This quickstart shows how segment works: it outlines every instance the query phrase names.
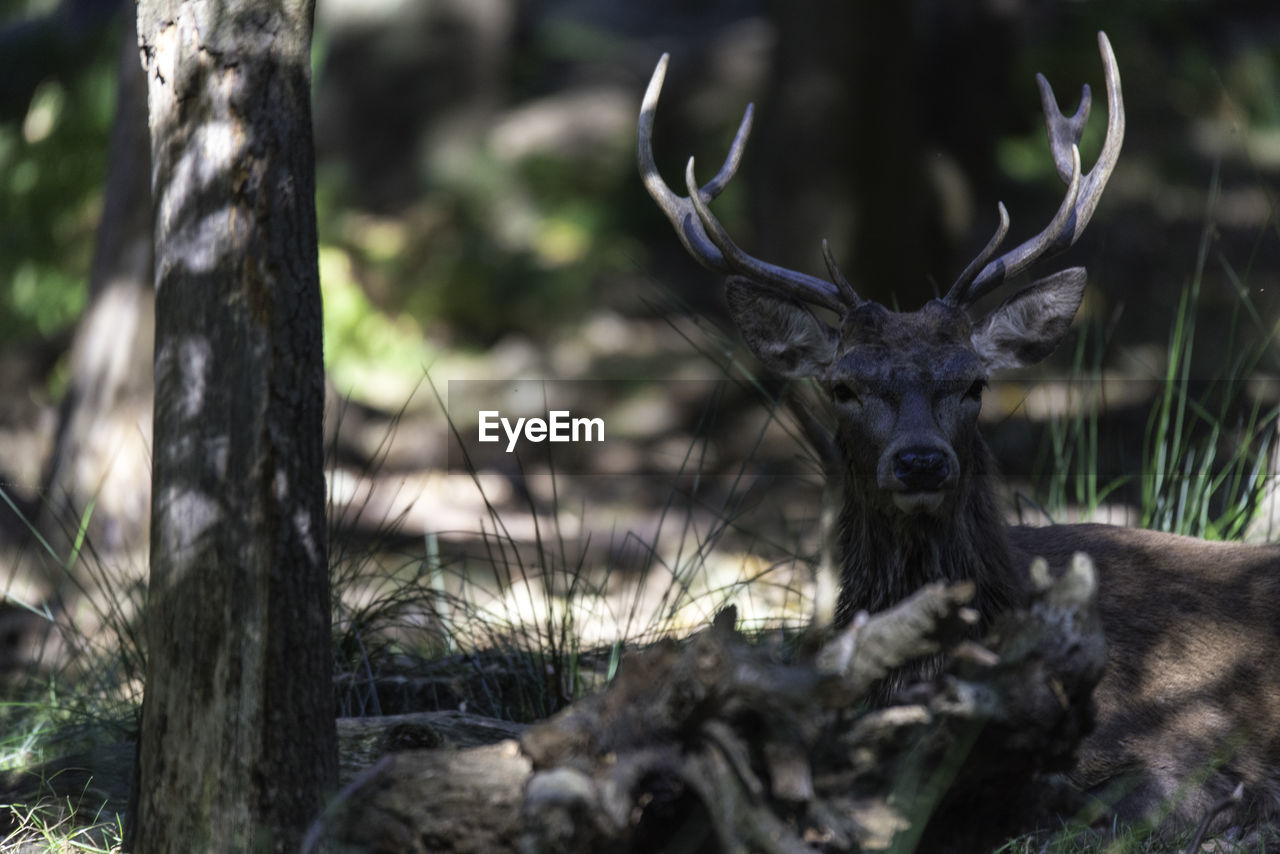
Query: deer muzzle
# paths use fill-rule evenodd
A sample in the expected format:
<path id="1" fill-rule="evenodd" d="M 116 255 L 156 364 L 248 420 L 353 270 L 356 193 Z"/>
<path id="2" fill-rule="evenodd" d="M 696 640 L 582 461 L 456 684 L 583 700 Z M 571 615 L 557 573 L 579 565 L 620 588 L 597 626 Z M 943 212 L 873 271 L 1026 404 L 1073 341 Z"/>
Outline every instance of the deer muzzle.
<path id="1" fill-rule="evenodd" d="M 958 479 L 959 465 L 953 450 L 948 446 L 931 443 L 927 444 L 899 444 L 885 451 L 879 466 L 878 478 L 881 489 L 889 492 L 894 504 L 902 513 L 936 513 Z"/>

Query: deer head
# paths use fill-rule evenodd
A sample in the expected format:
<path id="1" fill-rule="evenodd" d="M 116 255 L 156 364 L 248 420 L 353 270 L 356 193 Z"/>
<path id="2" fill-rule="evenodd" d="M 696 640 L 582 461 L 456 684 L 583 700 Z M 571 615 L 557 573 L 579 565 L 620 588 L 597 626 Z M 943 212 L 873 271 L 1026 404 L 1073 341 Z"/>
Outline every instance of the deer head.
<path id="1" fill-rule="evenodd" d="M 1038 261 L 1074 245 L 1090 219 L 1116 162 L 1124 131 L 1124 112 L 1117 64 L 1105 34 L 1097 35 L 1105 71 L 1108 107 L 1107 137 L 1095 166 L 1082 176 L 1078 145 L 1090 110 L 1091 90 L 1084 85 L 1079 110 L 1070 118 L 1062 113 L 1045 77 L 1037 75 L 1053 159 L 1067 192 L 1056 214 L 1042 232 L 996 258 L 1009 228 L 1008 210 L 998 204 L 999 226 L 988 244 L 960 275 L 945 296 L 913 312 L 895 312 L 860 297 L 838 269 L 824 240 L 822 245 L 829 281 L 753 258 L 737 246 L 707 207 L 737 171 L 751 126 L 753 108 L 749 105 L 721 170 L 708 184 L 697 186 L 692 157 L 685 171 L 686 197 L 674 193 L 657 173 L 651 146 L 654 116 L 669 57 L 661 57 L 646 92 L 639 120 L 638 164 L 647 190 L 667 216 L 687 250 L 704 267 L 727 276 L 727 305 L 749 348 L 770 369 L 788 377 L 812 379 L 826 392 L 836 412 L 838 446 L 845 461 L 846 490 L 890 519 L 919 521 L 947 513 L 966 498 L 965 485 L 982 453 L 976 427 L 982 392 L 992 371 L 1034 364 L 1052 352 L 1066 333 L 1080 303 L 1087 277 L 1083 268 L 1070 268 L 1031 283 L 975 322 L 968 313 L 976 302 Z M 833 320 L 822 319 L 811 307 L 831 312 Z"/>

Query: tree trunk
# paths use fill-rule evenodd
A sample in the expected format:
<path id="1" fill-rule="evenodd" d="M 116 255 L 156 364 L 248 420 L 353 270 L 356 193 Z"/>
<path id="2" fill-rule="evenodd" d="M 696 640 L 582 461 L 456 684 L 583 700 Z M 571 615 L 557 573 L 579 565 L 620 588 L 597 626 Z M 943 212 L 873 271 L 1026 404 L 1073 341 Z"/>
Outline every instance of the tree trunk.
<path id="1" fill-rule="evenodd" d="M 136 841 L 139 851 L 293 851 L 337 778 L 326 557 L 322 436 L 323 380 L 309 85 L 313 0 L 142 0 L 138 5 L 140 45 L 148 82 L 156 225 L 156 294 L 155 405 L 147 678 L 140 748 Z"/>
<path id="2" fill-rule="evenodd" d="M 770 4 L 778 27 L 777 68 L 760 132 L 762 146 L 772 154 L 757 181 L 757 221 L 764 257 L 789 267 L 822 274 L 820 240 L 830 238 L 833 252 L 862 297 L 888 302 L 894 294 L 927 295 L 929 275 L 937 273 L 946 257 L 945 243 L 937 227 L 934 201 L 924 155 L 915 94 L 917 51 L 913 4 L 838 0 L 793 0 Z"/>

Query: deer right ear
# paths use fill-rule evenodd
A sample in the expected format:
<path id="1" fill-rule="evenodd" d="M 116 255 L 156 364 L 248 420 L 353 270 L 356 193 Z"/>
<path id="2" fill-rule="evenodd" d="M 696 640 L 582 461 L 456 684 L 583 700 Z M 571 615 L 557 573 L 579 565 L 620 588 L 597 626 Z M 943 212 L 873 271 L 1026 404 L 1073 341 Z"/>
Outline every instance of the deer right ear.
<path id="1" fill-rule="evenodd" d="M 814 377 L 822 374 L 834 359 L 838 342 L 837 332 L 817 317 L 802 303 L 743 277 L 728 277 L 726 285 L 726 298 L 730 314 L 751 351 L 772 371 L 790 377 Z"/>
<path id="2" fill-rule="evenodd" d="M 1077 267 L 1067 269 L 1038 281 L 1012 296 L 976 325 L 971 336 L 971 342 L 990 370 L 1028 366 L 1039 362 L 1054 350 L 1068 331 L 1082 299 L 1086 281 L 1085 268 Z"/>

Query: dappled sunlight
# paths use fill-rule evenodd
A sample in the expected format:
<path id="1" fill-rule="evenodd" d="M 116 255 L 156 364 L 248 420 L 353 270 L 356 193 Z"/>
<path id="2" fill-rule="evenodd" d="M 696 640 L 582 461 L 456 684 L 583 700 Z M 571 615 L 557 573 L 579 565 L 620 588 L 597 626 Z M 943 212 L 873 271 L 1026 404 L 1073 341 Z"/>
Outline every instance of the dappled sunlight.
<path id="1" fill-rule="evenodd" d="M 430 539 L 419 555 L 359 554 L 349 566 L 337 569 L 336 631 L 342 636 L 354 631 L 362 652 L 376 672 L 412 674 L 416 657 L 431 648 L 452 653 L 486 654 L 503 649 L 554 656 L 602 653 L 623 645 L 648 644 L 665 637 L 684 637 L 706 628 L 719 610 L 735 605 L 743 631 L 796 630 L 809 618 L 812 574 L 807 562 L 793 558 L 772 563 L 750 553 L 699 550 L 669 553 L 638 574 L 560 552 L 564 542 L 552 536 L 537 552 L 505 539 L 506 533 L 484 532 L 484 554 L 499 558 L 497 566 L 434 555 Z M 380 649 L 412 656 L 399 663 Z"/>
<path id="2" fill-rule="evenodd" d="M 1084 164 L 1099 156 L 1106 108 L 1092 35 L 1104 26 L 1115 45 L 1131 108 L 1124 152 L 1089 232 L 1061 261 L 1089 268 L 1084 307 L 1044 368 L 990 383 L 978 395 L 1001 486 L 996 516 L 1034 526 L 1080 521 L 1169 528 L 1209 538 L 1275 540 L 1280 527 L 1275 329 L 1280 293 L 1276 192 L 1280 145 L 1270 18 L 1255 10 L 1069 4 L 1052 10 L 982 3 L 961 15 L 943 4 L 836 6 L 817 16 L 782 5 L 514 4 L 506 0 L 326 0 L 318 4 L 311 91 L 316 177 L 316 227 L 299 246 L 318 249 L 327 401 L 324 440 L 338 710 L 348 715 L 447 707 L 523 719 L 545 715 L 607 680 L 624 648 L 697 632 L 732 605 L 744 630 L 782 637 L 811 619 L 823 493 L 840 471 L 813 451 L 787 395 L 823 429 L 834 421 L 817 399 L 825 381 L 785 383 L 762 367 L 732 325 L 719 277 L 687 258 L 636 176 L 636 120 L 646 76 L 664 50 L 672 59 L 654 139 L 658 169 L 681 196 L 680 170 L 691 153 L 706 181 L 751 100 L 758 124 L 738 178 L 714 204 L 744 248 L 809 275 L 821 271 L 823 237 L 863 294 L 912 306 L 940 292 L 989 235 L 998 198 L 1008 202 L 1015 245 L 1051 216 L 1060 183 L 1037 110 L 1031 71 L 1044 69 L 1072 110 L 1084 81 L 1094 86 L 1094 114 L 1078 145 Z M 158 354 L 163 412 L 189 422 L 180 483 L 151 496 L 152 219 L 146 121 L 135 117 L 134 161 L 111 134 L 118 88 L 108 45 L 138 70 L 138 42 L 111 24 L 42 16 L 45 2 L 0 25 L 11 37 L 30 23 L 48 44 L 11 39 L 14 74 L 0 109 L 0 490 L 0 642 L 13 695 L 50 704 L 41 729 L 99 709 L 132 722 L 139 696 L 151 511 L 186 522 L 157 543 L 168 556 L 191 552 L 213 524 L 249 525 L 240 508 L 220 506 L 205 481 L 226 480 L 247 454 L 209 420 L 242 417 L 253 364 L 275 359 L 270 338 L 220 353 L 199 319 Z M 233 122 L 210 121 L 164 148 L 171 189 L 153 210 L 163 228 L 205 235 L 243 227 L 261 176 L 220 176 L 252 143 Z M 603 440 L 552 446 L 514 428 L 491 446 L 466 415 L 512 408 L 512 422 L 562 411 L 603 426 Z M 162 257 L 162 271 L 208 274 L 224 265 L 214 242 L 195 239 Z M 296 481 L 278 481 L 279 519 L 303 543 L 321 519 L 297 508 Z M 178 84 L 181 33 L 176 19 L 149 60 L 153 71 Z M 199 85 L 231 99 L 232 73 L 194 63 Z M 1221 670 L 1233 664 L 1220 650 L 1180 650 L 1171 636 L 1160 657 L 1197 656 Z M 141 179 L 131 206 L 110 202 L 132 168 Z M 131 262 L 100 266 L 93 231 Z M 906 40 L 848 23 L 913 23 Z M 190 285 L 215 300 L 234 284 L 207 276 Z"/>
<path id="3" fill-rule="evenodd" d="M 439 531 L 460 539 L 483 537 L 480 523 L 490 517 L 490 508 L 495 504 L 509 505 L 512 487 L 507 479 L 498 475 L 480 475 L 478 484 L 463 476 L 432 473 L 366 477 L 336 469 L 328 474 L 334 524 L 373 531 L 391 527 L 402 534 L 420 536 Z M 568 536 L 578 536 L 578 520 L 563 513 L 557 517 L 525 513 L 513 508 L 502 513 L 502 525 L 506 533 L 519 540 L 533 539 L 539 530 L 557 528 Z"/>
<path id="4" fill-rule="evenodd" d="M 681 638 L 706 628 L 717 612 L 731 605 L 738 609 L 739 625 L 747 632 L 786 628 L 794 630 L 806 623 L 811 586 L 811 571 L 802 560 L 771 566 L 752 554 L 710 553 L 695 567 L 672 567 L 660 561 L 640 578 L 585 567 L 577 573 L 553 571 L 550 576 L 535 567 L 535 574 L 495 589 L 481 584 L 462 591 L 469 608 L 453 618 L 460 625 L 474 618 L 515 637 L 536 637 L 545 626 L 563 627 L 582 649 L 607 648 L 615 644 L 647 643 L 663 637 Z"/>

